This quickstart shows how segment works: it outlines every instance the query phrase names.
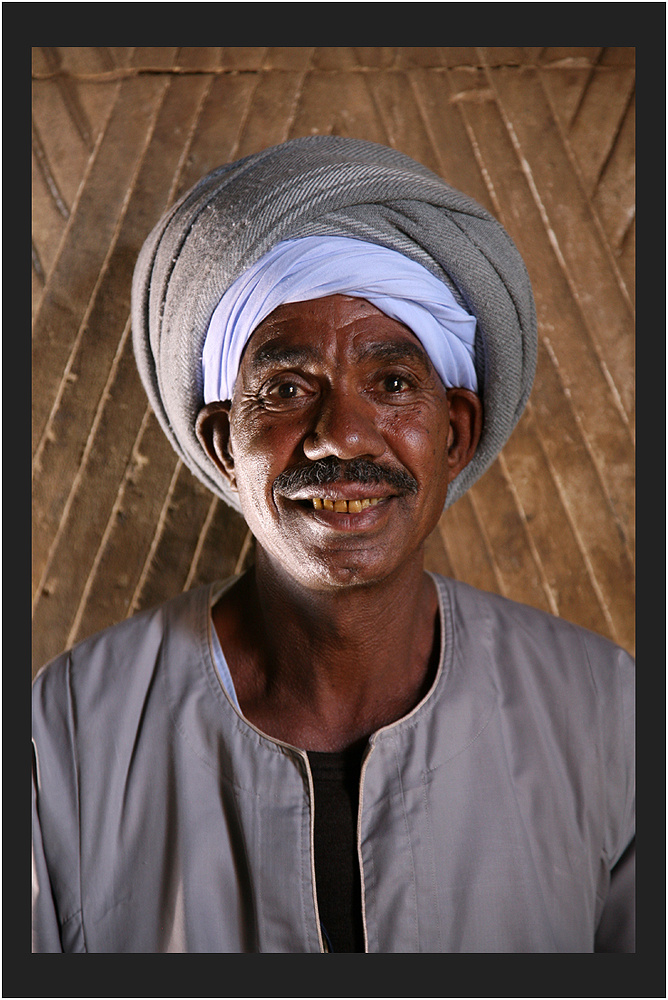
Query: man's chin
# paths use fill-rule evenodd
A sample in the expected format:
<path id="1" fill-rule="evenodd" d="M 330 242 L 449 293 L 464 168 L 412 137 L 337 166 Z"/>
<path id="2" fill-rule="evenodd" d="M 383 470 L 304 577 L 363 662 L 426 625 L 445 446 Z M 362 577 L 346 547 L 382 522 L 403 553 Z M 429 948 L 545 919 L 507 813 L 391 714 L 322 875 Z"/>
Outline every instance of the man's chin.
<path id="1" fill-rule="evenodd" d="M 288 500 L 281 498 L 275 507 L 276 516 L 268 532 L 268 525 L 257 520 L 252 527 L 259 546 L 264 550 L 275 574 L 313 591 L 337 591 L 371 586 L 401 574 L 404 566 L 411 571 L 423 555 L 423 534 L 430 526 L 426 523 L 423 531 L 415 530 L 423 512 L 416 508 L 416 498 L 405 496 L 389 496 L 358 511 L 351 509 L 349 499 L 348 510 L 320 509 L 301 500 Z"/>
<path id="2" fill-rule="evenodd" d="M 351 545 L 352 539 L 347 539 L 348 544 L 325 551 L 306 551 L 292 552 L 288 555 L 283 551 L 274 555 L 264 550 L 263 554 L 273 568 L 285 581 L 292 580 L 295 585 L 315 593 L 333 593 L 372 587 L 383 583 L 400 573 L 403 567 L 422 559 L 422 549 L 404 559 L 396 559 L 396 553 L 390 554 L 383 550 L 366 547 L 355 547 Z"/>

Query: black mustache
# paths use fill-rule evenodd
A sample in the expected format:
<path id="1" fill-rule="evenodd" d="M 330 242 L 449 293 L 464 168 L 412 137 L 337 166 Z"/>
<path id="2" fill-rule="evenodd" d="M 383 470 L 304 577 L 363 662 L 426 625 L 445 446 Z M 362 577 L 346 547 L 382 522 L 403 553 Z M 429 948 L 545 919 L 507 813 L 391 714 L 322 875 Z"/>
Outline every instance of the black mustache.
<path id="1" fill-rule="evenodd" d="M 385 484 L 403 494 L 413 494 L 418 492 L 418 483 L 408 472 L 390 467 L 361 458 L 343 462 L 333 456 L 317 460 L 307 465 L 296 467 L 279 474 L 273 485 L 274 490 L 288 497 L 308 487 L 316 487 L 337 482 L 352 482 L 364 484 Z"/>

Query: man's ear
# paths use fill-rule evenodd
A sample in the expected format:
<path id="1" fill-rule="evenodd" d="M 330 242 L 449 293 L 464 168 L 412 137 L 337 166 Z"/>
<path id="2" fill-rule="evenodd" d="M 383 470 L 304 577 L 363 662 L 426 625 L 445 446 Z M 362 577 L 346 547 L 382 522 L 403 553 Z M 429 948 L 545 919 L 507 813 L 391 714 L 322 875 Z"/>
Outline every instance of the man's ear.
<path id="1" fill-rule="evenodd" d="M 452 388 L 447 390 L 450 421 L 448 440 L 447 461 L 451 480 L 461 472 L 472 459 L 479 443 L 483 424 L 483 414 L 482 403 L 479 396 L 470 390 L 462 388 Z"/>
<path id="2" fill-rule="evenodd" d="M 234 472 L 234 462 L 230 439 L 230 418 L 231 400 L 211 402 L 202 408 L 197 416 L 196 425 L 196 434 L 203 448 L 228 481 L 231 488 L 236 489 L 236 480 Z"/>

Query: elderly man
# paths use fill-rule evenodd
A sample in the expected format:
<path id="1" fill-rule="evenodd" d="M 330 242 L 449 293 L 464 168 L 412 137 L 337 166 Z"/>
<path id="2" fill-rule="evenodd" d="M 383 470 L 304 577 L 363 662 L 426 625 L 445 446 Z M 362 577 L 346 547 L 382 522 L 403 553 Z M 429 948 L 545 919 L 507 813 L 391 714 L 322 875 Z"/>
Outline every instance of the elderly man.
<path id="1" fill-rule="evenodd" d="M 486 211 L 414 161 L 380 145 L 330 136 L 290 141 L 212 172 L 163 217 L 141 250 L 133 290 L 134 342 L 139 369 L 156 414 L 182 460 L 219 496 L 242 512 L 256 540 L 255 566 L 243 576 L 184 594 L 87 640 L 42 670 L 35 682 L 35 951 L 79 952 L 580 952 L 633 950 L 633 666 L 629 655 L 601 637 L 537 611 L 423 571 L 423 544 L 441 515 L 491 463 L 519 420 L 534 377 L 536 316 L 526 269 L 505 231 Z"/>

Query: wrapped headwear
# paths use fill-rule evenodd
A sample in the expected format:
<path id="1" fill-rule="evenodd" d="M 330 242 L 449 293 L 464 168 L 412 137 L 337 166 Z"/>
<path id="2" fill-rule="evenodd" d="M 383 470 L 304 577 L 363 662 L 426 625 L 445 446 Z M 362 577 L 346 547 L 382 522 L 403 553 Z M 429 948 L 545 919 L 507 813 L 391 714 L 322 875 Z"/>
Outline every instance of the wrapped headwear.
<path id="1" fill-rule="evenodd" d="M 477 381 L 474 362 L 475 318 L 459 305 L 446 285 L 419 264 L 404 255 L 376 244 L 339 236 L 312 236 L 280 242 L 246 271 L 227 289 L 215 310 L 208 328 L 203 349 L 204 403 L 231 398 L 245 344 L 259 324 L 280 305 L 338 294 L 364 298 L 388 316 L 402 323 L 413 331 L 422 344 L 446 388 L 457 386 L 477 391 Z"/>
<path id="2" fill-rule="evenodd" d="M 238 499 L 198 441 L 195 430 L 196 418 L 204 403 L 202 354 L 213 315 L 230 286 L 279 243 L 315 236 L 347 237 L 391 249 L 418 263 L 446 286 L 458 306 L 476 319 L 474 371 L 484 411 L 483 433 L 474 458 L 448 487 L 447 506 L 453 502 L 490 466 L 510 435 L 526 404 L 536 365 L 536 316 L 530 282 L 522 259 L 504 228 L 480 205 L 404 154 L 374 143 L 332 136 L 314 136 L 290 141 L 219 168 L 200 181 L 163 216 L 145 242 L 135 268 L 132 297 L 133 342 L 139 371 L 155 414 L 178 455 L 205 486 L 238 510 Z"/>

